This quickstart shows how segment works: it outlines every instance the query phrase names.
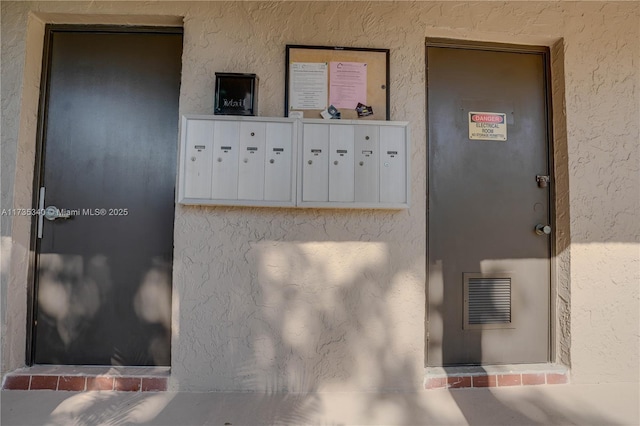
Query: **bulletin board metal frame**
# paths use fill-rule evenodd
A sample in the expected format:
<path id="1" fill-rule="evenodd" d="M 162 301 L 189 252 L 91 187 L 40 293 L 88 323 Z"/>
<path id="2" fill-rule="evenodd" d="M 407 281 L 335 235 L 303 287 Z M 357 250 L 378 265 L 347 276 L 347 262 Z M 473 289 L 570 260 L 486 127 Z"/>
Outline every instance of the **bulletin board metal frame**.
<path id="1" fill-rule="evenodd" d="M 359 118 L 355 109 L 339 108 L 342 119 L 377 120 L 390 120 L 390 109 L 389 70 L 390 66 L 389 55 L 389 49 L 321 46 L 286 45 L 285 68 L 285 107 L 284 116 L 288 117 L 290 111 L 303 111 L 305 118 L 320 118 L 321 109 L 290 109 L 291 101 L 291 93 L 290 86 L 291 82 L 290 67 L 291 63 L 323 63 L 328 65 L 334 62 L 350 62 L 367 64 L 366 100 L 365 104 L 373 108 L 373 115 Z M 330 106 L 330 70 L 327 69 L 326 91 L 327 97 L 326 106 Z"/>

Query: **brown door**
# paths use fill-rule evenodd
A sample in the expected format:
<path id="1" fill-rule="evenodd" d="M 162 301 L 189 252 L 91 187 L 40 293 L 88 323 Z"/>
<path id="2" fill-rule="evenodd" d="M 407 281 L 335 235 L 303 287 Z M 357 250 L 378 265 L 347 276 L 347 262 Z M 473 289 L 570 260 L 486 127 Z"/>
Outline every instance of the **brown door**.
<path id="1" fill-rule="evenodd" d="M 178 105 L 181 71 L 182 29 L 135 29 L 52 26 L 47 28 L 41 121 L 42 135 L 38 204 L 49 209 L 37 228 L 35 287 L 32 358 L 38 364 L 133 365 L 170 365 L 170 315 L 173 238 L 175 170 L 179 122 Z"/>
<path id="2" fill-rule="evenodd" d="M 550 243 L 550 184 L 545 180 L 549 173 L 549 143 L 546 76 L 547 56 L 545 49 L 492 46 L 454 45 L 446 41 L 427 41 L 429 174 L 428 191 L 428 251 L 429 273 L 428 300 L 428 366 L 546 362 L 549 358 Z"/>

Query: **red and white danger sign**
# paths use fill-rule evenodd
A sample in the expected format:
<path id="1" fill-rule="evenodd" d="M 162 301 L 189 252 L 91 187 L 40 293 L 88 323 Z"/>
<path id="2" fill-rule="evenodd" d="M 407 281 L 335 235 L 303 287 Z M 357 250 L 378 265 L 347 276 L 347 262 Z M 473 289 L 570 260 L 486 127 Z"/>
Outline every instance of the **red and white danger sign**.
<path id="1" fill-rule="evenodd" d="M 507 132 L 506 113 L 484 112 L 469 112 L 469 139 L 474 140 L 488 140 L 507 141 Z"/>

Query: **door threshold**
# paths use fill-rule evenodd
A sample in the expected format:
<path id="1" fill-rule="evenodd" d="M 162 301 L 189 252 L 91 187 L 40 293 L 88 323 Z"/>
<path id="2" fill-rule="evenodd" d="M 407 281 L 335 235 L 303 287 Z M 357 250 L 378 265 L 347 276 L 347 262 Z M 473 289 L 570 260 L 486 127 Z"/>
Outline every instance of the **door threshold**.
<path id="1" fill-rule="evenodd" d="M 569 384 L 569 369 L 564 365 L 549 363 L 538 363 L 534 364 L 514 364 L 471 366 L 431 367 L 425 368 L 424 389 L 475 388 L 542 385 L 561 384 Z"/>
<path id="2" fill-rule="evenodd" d="M 171 367 L 158 367 L 86 366 L 51 365 L 37 365 L 31 367 L 21 368 L 5 375 L 2 384 L 2 390 L 47 390 L 70 391 L 107 391 L 150 392 L 167 391 Z"/>

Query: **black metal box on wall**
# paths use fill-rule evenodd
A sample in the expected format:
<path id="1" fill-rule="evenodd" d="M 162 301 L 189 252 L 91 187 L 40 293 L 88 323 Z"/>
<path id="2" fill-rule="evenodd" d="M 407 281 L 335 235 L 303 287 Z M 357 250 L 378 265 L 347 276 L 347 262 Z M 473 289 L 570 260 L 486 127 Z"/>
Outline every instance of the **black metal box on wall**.
<path id="1" fill-rule="evenodd" d="M 231 73 L 216 73 L 214 114 L 219 115 L 232 115 L 255 116 L 257 108 L 257 78 L 256 74 Z"/>

